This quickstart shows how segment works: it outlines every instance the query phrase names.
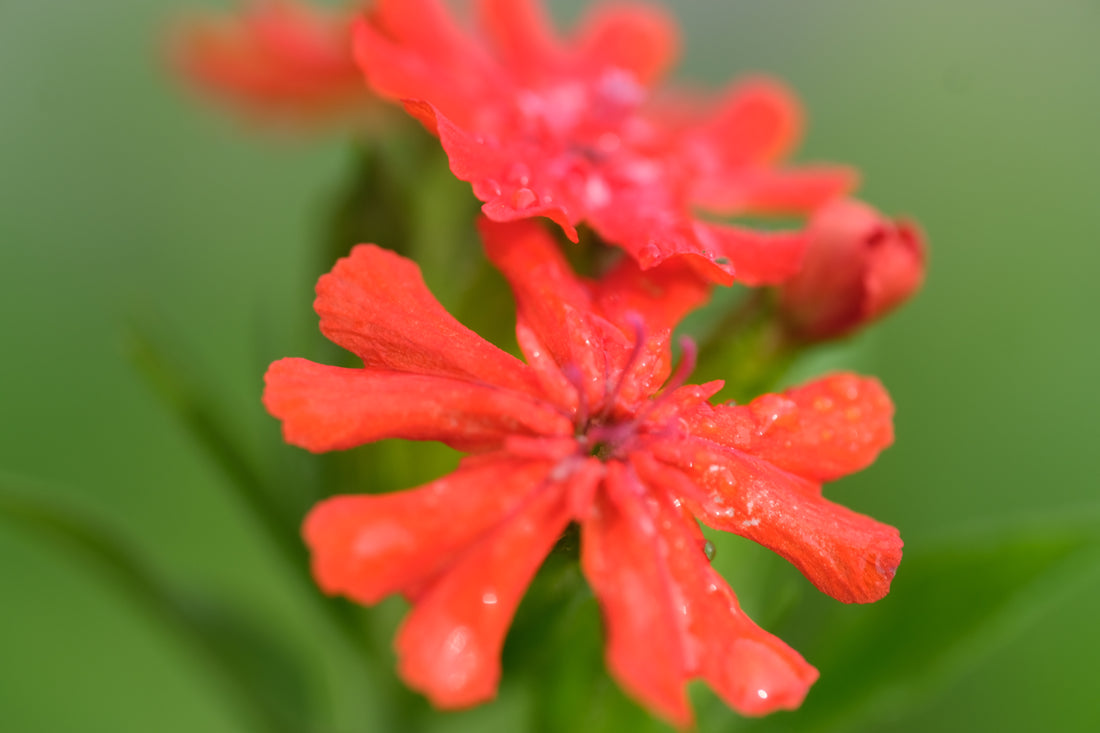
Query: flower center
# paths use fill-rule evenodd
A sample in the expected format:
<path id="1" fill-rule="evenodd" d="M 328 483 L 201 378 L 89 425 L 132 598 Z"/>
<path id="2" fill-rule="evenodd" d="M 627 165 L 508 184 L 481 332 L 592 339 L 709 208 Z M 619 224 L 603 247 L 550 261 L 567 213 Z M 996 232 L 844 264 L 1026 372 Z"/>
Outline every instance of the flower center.
<path id="1" fill-rule="evenodd" d="M 572 384 L 578 396 L 578 408 L 575 416 L 576 438 L 581 451 L 604 462 L 625 457 L 632 451 L 639 436 L 662 431 L 661 425 L 652 425 L 646 420 L 673 392 L 683 384 L 695 366 L 697 349 L 693 341 L 686 337 L 681 340 L 682 356 L 676 370 L 660 390 L 627 415 L 611 415 L 618 405 L 624 381 L 639 368 L 646 350 L 646 335 L 642 318 L 628 316 L 627 320 L 635 331 L 635 344 L 630 356 L 600 402 L 594 415 L 590 407 L 581 370 L 574 365 L 568 365 L 562 372 Z"/>

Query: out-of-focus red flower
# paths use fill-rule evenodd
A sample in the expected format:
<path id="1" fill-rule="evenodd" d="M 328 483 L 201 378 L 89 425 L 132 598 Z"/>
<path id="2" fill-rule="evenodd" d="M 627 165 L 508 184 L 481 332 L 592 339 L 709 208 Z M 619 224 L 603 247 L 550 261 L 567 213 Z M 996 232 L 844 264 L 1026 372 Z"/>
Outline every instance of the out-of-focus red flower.
<path id="1" fill-rule="evenodd" d="M 428 292 L 415 263 L 373 245 L 361 245 L 318 282 L 316 306 L 324 335 L 363 359 L 363 368 L 338 368 L 293 358 L 274 362 L 267 374 L 264 404 L 282 422 L 286 440 L 315 452 L 342 449 L 386 438 L 440 441 L 472 453 L 454 473 L 415 489 L 386 495 L 334 497 L 315 507 L 304 524 L 315 576 L 323 590 L 369 604 L 398 592 L 413 603 L 396 640 L 401 676 L 441 707 L 465 706 L 493 698 L 499 681 L 501 646 L 520 599 L 539 565 L 571 521 L 582 528 L 582 568 L 601 605 L 607 634 L 606 656 L 611 673 L 636 699 L 680 726 L 692 721 L 684 683 L 701 677 L 732 707 L 750 716 L 799 705 L 818 672 L 785 644 L 756 626 L 741 610 L 733 593 L 709 564 L 697 520 L 760 542 L 790 560 L 821 590 L 845 602 L 872 602 L 886 594 L 902 551 L 897 530 L 822 498 L 821 483 L 866 467 L 892 440 L 892 404 L 878 381 L 841 373 L 740 406 L 709 404 L 722 382 L 683 386 L 693 358 L 686 343 L 684 361 L 672 378 L 670 332 L 684 314 L 705 300 L 707 288 L 678 261 L 643 271 L 628 257 L 599 282 L 576 277 L 546 231 L 533 222 L 483 223 L 483 235 L 489 256 L 510 282 L 517 302 L 517 335 L 526 363 L 498 349 L 456 322 Z"/>
<path id="2" fill-rule="evenodd" d="M 816 214 L 809 227 L 809 245 L 800 273 L 780 287 L 780 304 L 784 318 L 798 337 L 811 342 L 843 336 L 878 319 L 913 295 L 922 283 L 925 270 L 925 245 L 921 231 L 913 222 L 891 221 L 866 204 L 850 200 L 841 200 L 828 205 Z"/>
<path id="3" fill-rule="evenodd" d="M 241 110 L 257 120 L 316 124 L 355 119 L 371 104 L 371 96 L 353 59 L 351 35 L 353 12 L 327 10 L 293 0 L 251 0 L 239 14 L 221 17 L 204 16 L 178 25 L 172 49 L 177 68 L 197 88 Z"/>
<path id="4" fill-rule="evenodd" d="M 619 5 L 595 9 L 567 40 L 557 36 L 536 0 L 474 0 L 481 37 L 464 33 L 437 0 L 380 0 L 355 30 L 356 55 L 371 85 L 382 96 L 404 100 L 407 109 L 440 137 L 456 176 L 471 183 L 487 217 L 501 222 L 536 216 L 552 218 L 575 241 L 577 224 L 587 222 L 601 237 L 626 249 L 644 269 L 681 254 L 709 279 L 720 282 L 776 283 L 797 271 L 805 241 L 796 233 L 767 233 L 708 222 L 696 216 L 696 208 L 719 214 L 806 213 L 854 186 L 855 173 L 840 166 L 782 167 L 779 163 L 796 144 L 803 122 L 794 96 L 775 81 L 755 77 L 734 85 L 718 101 L 685 101 L 683 94 L 652 95 L 649 90 L 670 64 L 678 47 L 672 20 L 651 7 Z"/>

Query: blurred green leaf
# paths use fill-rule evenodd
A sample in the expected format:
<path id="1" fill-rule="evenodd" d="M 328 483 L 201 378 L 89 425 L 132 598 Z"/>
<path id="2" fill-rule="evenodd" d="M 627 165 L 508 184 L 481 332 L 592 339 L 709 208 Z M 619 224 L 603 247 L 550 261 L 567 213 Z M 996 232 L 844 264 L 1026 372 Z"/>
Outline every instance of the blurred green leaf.
<path id="1" fill-rule="evenodd" d="M 273 634 L 265 633 L 262 619 L 250 618 L 214 599 L 181 592 L 157 572 L 146 565 L 139 550 L 128 545 L 114 531 L 76 509 L 14 486 L 17 482 L 6 477 L 0 480 L 0 516 L 16 525 L 32 531 L 58 545 L 70 547 L 105 571 L 134 600 L 201 659 L 242 717 L 253 729 L 267 733 L 299 733 L 305 729 L 311 702 L 306 697 L 309 689 L 300 660 Z"/>
<path id="2" fill-rule="evenodd" d="M 793 720 L 799 731 L 851 731 L 887 717 L 895 717 L 929 697 L 965 665 L 1014 636 L 1078 580 L 1080 563 L 1068 562 L 1090 543 L 1088 534 L 1080 531 L 1042 532 L 1028 530 L 993 538 L 977 538 L 906 558 L 887 598 L 868 606 L 835 606 L 830 614 L 815 603 L 777 633 L 800 649 L 821 670 L 821 678 L 796 716 L 760 720 L 751 730 L 788 730 Z M 816 624 L 809 616 L 826 619 Z M 798 643 L 797 636 L 807 637 L 805 643 Z"/>
<path id="3" fill-rule="evenodd" d="M 298 540 L 301 509 L 286 505 L 286 492 L 272 491 L 276 483 L 260 470 L 239 437 L 242 433 L 217 406 L 219 402 L 211 388 L 197 383 L 192 368 L 186 372 L 178 365 L 193 365 L 196 361 L 171 354 L 153 334 L 155 329 L 134 323 L 128 332 L 131 355 L 135 365 L 200 446 L 226 475 L 239 497 L 292 567 L 304 571 L 306 558 Z"/>

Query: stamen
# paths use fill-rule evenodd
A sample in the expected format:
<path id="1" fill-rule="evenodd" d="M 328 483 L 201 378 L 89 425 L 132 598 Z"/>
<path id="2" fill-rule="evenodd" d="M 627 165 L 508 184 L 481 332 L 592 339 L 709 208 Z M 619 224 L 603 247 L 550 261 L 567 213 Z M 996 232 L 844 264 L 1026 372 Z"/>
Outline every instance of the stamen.
<path id="1" fill-rule="evenodd" d="M 681 353 L 681 359 L 674 372 L 662 388 L 659 395 L 641 408 L 635 416 L 635 420 L 642 421 L 646 418 L 665 401 L 673 392 L 684 384 L 696 366 L 698 350 L 696 343 L 692 338 L 685 336 L 680 339 Z"/>
<path id="2" fill-rule="evenodd" d="M 584 383 L 584 377 L 579 367 L 573 363 L 569 363 L 562 367 L 561 371 L 564 376 L 574 388 L 577 394 L 578 402 L 577 410 L 575 421 L 578 430 L 583 430 L 587 424 L 589 419 L 589 408 L 587 392 Z"/>
<path id="3" fill-rule="evenodd" d="M 674 373 L 662 389 L 662 393 L 669 393 L 682 386 L 693 371 L 697 363 L 698 347 L 691 337 L 685 336 L 680 339 L 681 359 Z"/>
<path id="4" fill-rule="evenodd" d="M 626 313 L 624 317 L 625 321 L 634 331 L 635 338 L 631 353 L 625 365 L 619 373 L 617 382 L 612 390 L 605 394 L 605 410 L 610 410 L 617 401 L 625 380 L 632 372 L 641 358 L 645 349 L 646 341 L 646 330 L 644 320 L 640 314 L 632 311 Z"/>

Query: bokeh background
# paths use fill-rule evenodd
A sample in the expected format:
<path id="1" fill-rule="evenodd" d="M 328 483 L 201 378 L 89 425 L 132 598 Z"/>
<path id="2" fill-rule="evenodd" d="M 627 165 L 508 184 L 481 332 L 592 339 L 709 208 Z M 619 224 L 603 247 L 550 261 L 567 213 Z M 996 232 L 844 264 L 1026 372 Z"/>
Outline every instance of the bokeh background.
<path id="1" fill-rule="evenodd" d="M 832 497 L 901 528 L 908 558 L 925 558 L 911 581 L 901 564 L 889 623 L 842 608 L 868 653 L 834 674 L 801 646 L 826 676 L 810 699 L 847 685 L 874 685 L 878 675 L 913 658 L 917 666 L 859 715 L 846 713 L 830 723 L 836 731 L 1100 731 L 1100 565 L 1087 543 L 1099 535 L 1097 276 L 1100 272 L 1100 4 L 1092 0 L 932 0 L 892 4 L 869 0 L 693 2 L 668 2 L 682 20 L 685 42 L 679 77 L 717 85 L 743 71 L 767 71 L 786 79 L 805 100 L 811 126 L 800 159 L 847 161 L 864 171 L 863 197 L 888 212 L 914 215 L 931 236 L 931 270 L 922 295 L 898 314 L 822 360 L 879 374 L 898 402 L 897 444 L 869 471 L 832 487 Z M 321 140 L 254 133 L 180 89 L 163 64 L 163 37 L 174 18 L 198 6 L 177 0 L 101 0 L 92 4 L 11 0 L 0 3 L 0 266 L 3 357 L 0 361 L 0 476 L 5 488 L 75 507 L 118 531 L 145 561 L 187 586 L 209 590 L 256 618 L 268 633 L 293 640 L 333 687 L 362 685 L 362 707 L 387 683 L 344 676 L 308 602 L 219 469 L 133 366 L 127 324 L 152 324 L 180 371 L 214 387 L 232 432 L 260 454 L 277 429 L 259 408 L 260 378 L 272 349 L 315 328 L 305 278 L 328 205 L 350 166 L 347 147 L 337 136 Z M 135 600 L 115 575 L 71 543 L 0 515 L 0 728 L 7 731 L 134 731 L 232 733 L 246 730 L 190 645 Z M 515 729 L 509 703 L 439 721 L 436 730 Z M 581 0 L 550 3 L 561 20 L 576 17 Z M 726 730 L 738 724 L 706 713 L 704 729 Z M 801 730 L 796 716 L 767 724 Z"/>

